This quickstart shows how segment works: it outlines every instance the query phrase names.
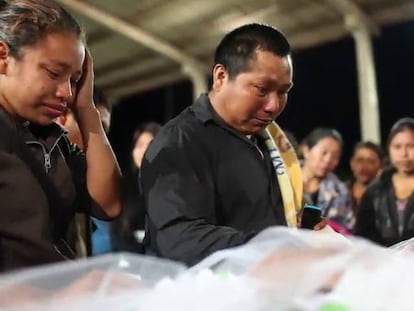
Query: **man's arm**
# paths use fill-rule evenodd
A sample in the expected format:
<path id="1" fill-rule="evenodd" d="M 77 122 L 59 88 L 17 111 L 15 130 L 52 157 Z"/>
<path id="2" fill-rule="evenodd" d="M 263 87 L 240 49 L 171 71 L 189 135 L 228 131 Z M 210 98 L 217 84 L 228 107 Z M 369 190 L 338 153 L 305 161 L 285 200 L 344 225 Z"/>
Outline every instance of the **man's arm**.
<path id="1" fill-rule="evenodd" d="M 151 246 L 158 255 L 191 265 L 196 263 L 215 251 L 243 244 L 255 234 L 253 233 L 245 234 L 233 228 L 218 225 L 217 212 L 220 208 L 220 199 L 215 191 L 215 184 L 212 162 L 195 140 L 190 138 L 177 127 L 171 127 L 159 133 L 146 152 L 141 169 L 141 184 L 148 216 L 149 236 Z"/>

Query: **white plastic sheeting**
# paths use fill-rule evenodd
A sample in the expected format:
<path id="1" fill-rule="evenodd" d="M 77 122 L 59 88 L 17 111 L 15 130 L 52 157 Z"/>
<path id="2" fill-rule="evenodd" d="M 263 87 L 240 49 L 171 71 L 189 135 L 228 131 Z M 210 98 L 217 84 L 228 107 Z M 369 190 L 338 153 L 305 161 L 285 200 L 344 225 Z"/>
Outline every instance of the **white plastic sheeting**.
<path id="1" fill-rule="evenodd" d="M 61 263 L 0 276 L 0 309 L 17 311 L 52 310 L 126 310 L 130 311 L 151 310 L 187 311 L 255 310 L 259 311 L 272 310 L 336 311 L 357 310 L 414 310 L 414 301 L 411 297 L 414 284 L 414 254 L 411 240 L 400 244 L 394 249 L 386 249 L 358 239 L 348 239 L 331 232 L 323 233 L 275 227 L 265 230 L 245 245 L 213 254 L 197 265 L 188 269 L 180 264 L 155 258 L 121 253 L 72 262 Z"/>

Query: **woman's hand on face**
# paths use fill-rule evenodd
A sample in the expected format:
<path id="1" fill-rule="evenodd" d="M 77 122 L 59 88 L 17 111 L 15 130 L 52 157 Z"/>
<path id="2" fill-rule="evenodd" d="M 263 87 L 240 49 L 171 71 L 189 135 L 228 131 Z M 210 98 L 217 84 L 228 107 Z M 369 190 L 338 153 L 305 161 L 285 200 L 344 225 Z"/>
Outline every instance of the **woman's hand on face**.
<path id="1" fill-rule="evenodd" d="M 94 82 L 93 61 L 89 51 L 85 48 L 85 57 L 83 65 L 83 71 L 82 76 L 79 82 L 78 82 L 76 94 L 74 102 L 72 108 L 75 112 L 79 112 L 79 109 L 91 107 L 94 107 L 93 98 L 93 86 Z"/>

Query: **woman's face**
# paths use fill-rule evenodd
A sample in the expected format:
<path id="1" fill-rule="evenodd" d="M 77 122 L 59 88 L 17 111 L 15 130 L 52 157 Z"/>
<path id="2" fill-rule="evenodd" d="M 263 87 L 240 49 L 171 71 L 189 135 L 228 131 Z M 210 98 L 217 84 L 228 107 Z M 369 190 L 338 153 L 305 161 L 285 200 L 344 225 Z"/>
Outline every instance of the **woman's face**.
<path id="1" fill-rule="evenodd" d="M 145 152 L 150 143 L 153 139 L 154 137 L 151 133 L 147 132 L 143 132 L 139 137 L 137 140 L 133 150 L 133 158 L 134 162 L 137 167 L 140 167 Z"/>
<path id="2" fill-rule="evenodd" d="M 304 154 L 305 162 L 304 164 L 313 175 L 319 178 L 324 178 L 336 168 L 339 162 L 341 154 L 341 144 L 335 139 L 331 137 L 324 137 L 317 142 L 312 148 L 304 147 Z"/>
<path id="3" fill-rule="evenodd" d="M 407 129 L 398 133 L 394 136 L 390 142 L 389 147 L 389 152 L 390 160 L 393 166 L 401 173 L 410 174 L 414 173 L 414 132 L 408 129 Z"/>
<path id="4" fill-rule="evenodd" d="M 48 34 L 34 45 L 22 48 L 20 58 L 15 58 L 8 53 L 8 47 L 4 42 L 0 44 L 0 100 L 5 109 L 12 115 L 18 119 L 26 120 L 43 125 L 49 124 L 63 113 L 68 106 L 73 100 L 76 90 L 76 85 L 82 74 L 82 66 L 85 55 L 85 47 L 75 34 L 66 32 Z"/>

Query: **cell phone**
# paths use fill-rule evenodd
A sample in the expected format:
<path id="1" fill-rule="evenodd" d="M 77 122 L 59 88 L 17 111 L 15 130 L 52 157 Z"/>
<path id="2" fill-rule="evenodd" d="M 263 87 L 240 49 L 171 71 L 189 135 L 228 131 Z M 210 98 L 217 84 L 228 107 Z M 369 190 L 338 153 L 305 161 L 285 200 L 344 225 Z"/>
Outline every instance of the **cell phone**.
<path id="1" fill-rule="evenodd" d="M 303 208 L 302 218 L 301 223 L 301 228 L 309 229 L 313 229 L 315 225 L 321 221 L 322 208 L 319 206 L 306 203 Z"/>

